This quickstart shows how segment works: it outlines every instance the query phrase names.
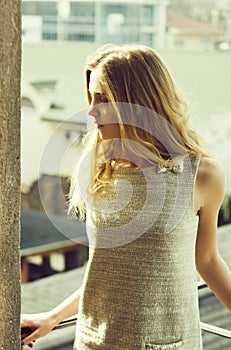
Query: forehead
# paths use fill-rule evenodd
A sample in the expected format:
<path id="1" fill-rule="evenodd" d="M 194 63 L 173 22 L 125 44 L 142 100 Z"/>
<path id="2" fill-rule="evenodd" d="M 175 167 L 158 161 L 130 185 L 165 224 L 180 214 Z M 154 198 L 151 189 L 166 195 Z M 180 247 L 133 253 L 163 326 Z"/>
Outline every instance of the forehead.
<path id="1" fill-rule="evenodd" d="M 89 85 L 89 90 L 91 94 L 98 93 L 103 93 L 103 89 L 102 84 L 100 81 L 101 74 L 99 69 L 95 69 L 91 72 L 90 76 Z"/>

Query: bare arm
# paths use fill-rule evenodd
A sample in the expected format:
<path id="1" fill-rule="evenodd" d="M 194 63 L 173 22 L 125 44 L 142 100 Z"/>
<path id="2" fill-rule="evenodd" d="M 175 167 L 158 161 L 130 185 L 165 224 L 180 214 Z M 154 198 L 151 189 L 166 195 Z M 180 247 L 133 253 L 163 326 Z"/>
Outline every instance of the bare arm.
<path id="1" fill-rule="evenodd" d="M 78 308 L 81 292 L 81 288 L 80 288 L 61 303 L 56 307 L 50 311 L 51 315 L 51 316 L 55 321 L 55 325 L 56 325 L 63 320 L 67 318 L 77 314 L 78 310 Z"/>
<path id="2" fill-rule="evenodd" d="M 32 334 L 27 337 L 23 340 L 24 345 L 32 344 L 32 341 L 36 340 L 39 338 L 44 336 L 50 332 L 58 323 L 65 319 L 74 315 L 78 313 L 78 308 L 81 292 L 81 288 L 75 292 L 57 306 L 51 310 L 43 313 L 35 314 L 22 315 L 21 327 L 29 327 L 34 330 Z"/>
<path id="3" fill-rule="evenodd" d="M 203 192 L 201 206 L 199 212 L 199 222 L 196 246 L 196 263 L 198 271 L 207 284 L 222 303 L 231 311 L 231 271 L 221 257 L 217 248 L 217 223 L 218 215 L 224 196 L 224 172 L 222 167 L 215 160 L 207 160 L 204 165 L 205 165 L 203 173 L 200 182 L 201 192 Z"/>

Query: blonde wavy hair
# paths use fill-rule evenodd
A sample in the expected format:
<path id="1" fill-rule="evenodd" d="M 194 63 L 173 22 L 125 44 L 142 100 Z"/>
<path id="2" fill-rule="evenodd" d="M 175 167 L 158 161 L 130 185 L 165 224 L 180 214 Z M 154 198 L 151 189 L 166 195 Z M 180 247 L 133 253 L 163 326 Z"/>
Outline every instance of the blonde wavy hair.
<path id="1" fill-rule="evenodd" d="M 93 70 L 97 69 L 100 73 L 100 80 L 109 102 L 115 106 L 120 130 L 121 139 L 134 141 L 147 150 L 148 158 L 164 166 L 170 166 L 175 164 L 176 159 L 184 158 L 187 154 L 199 154 L 203 156 L 210 157 L 203 140 L 190 124 L 189 119 L 188 106 L 178 90 L 174 81 L 166 65 L 157 53 L 151 48 L 142 45 L 110 46 L 106 45 L 97 50 L 94 56 L 86 66 L 86 85 L 88 101 L 91 105 L 91 96 L 89 92 L 90 75 Z M 88 131 L 83 140 L 83 150 L 71 180 L 69 212 L 76 212 L 80 220 L 85 218 L 85 206 L 83 196 L 78 185 L 78 180 L 80 165 L 87 154 L 93 150 L 92 156 L 85 173 L 86 184 L 83 189 L 92 194 L 96 192 L 106 183 L 110 181 L 112 173 L 116 165 L 116 159 L 111 159 L 106 156 L 102 158 L 101 163 L 97 161 L 97 147 L 100 143 L 99 133 L 97 129 Z M 120 108 L 116 107 L 118 103 L 137 106 L 135 114 L 130 108 L 130 123 L 124 123 Z M 162 116 L 160 118 L 142 118 L 143 109 L 152 111 L 154 115 Z M 139 128 L 134 118 L 139 118 Z M 162 135 L 163 142 L 156 134 Z M 166 143 L 171 149 L 170 154 Z"/>

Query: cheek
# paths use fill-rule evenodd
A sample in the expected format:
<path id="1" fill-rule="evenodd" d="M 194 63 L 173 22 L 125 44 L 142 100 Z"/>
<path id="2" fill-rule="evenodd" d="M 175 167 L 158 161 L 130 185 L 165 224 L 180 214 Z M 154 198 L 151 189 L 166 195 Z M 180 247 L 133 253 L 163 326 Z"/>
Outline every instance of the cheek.
<path id="1" fill-rule="evenodd" d="M 100 107 L 100 117 L 102 121 L 106 124 L 108 123 L 109 124 L 113 123 L 114 124 L 119 124 L 118 121 L 118 119 L 116 113 L 112 107 L 107 105 L 108 104 L 102 104 Z"/>

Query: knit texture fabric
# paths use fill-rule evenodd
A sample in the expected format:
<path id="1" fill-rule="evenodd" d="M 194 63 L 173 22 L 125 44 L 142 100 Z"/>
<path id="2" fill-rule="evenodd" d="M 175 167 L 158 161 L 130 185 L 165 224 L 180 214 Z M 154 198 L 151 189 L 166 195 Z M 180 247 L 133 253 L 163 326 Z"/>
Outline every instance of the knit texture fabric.
<path id="1" fill-rule="evenodd" d="M 197 287 L 197 277 L 195 265 L 195 246 L 198 223 L 198 218 L 194 212 L 194 187 L 200 156 L 191 155 L 182 161 L 182 166 L 175 169 L 151 167 L 142 169 L 134 168 L 117 168 L 112 175 L 112 181 L 103 187 L 95 197 L 95 203 L 87 207 L 87 229 L 90 245 L 89 259 L 83 283 L 83 292 L 80 302 L 76 331 L 75 350 L 138 350 L 157 349 L 202 350 Z"/>

